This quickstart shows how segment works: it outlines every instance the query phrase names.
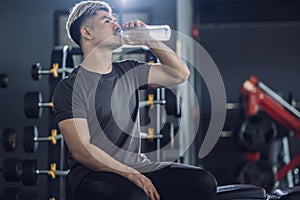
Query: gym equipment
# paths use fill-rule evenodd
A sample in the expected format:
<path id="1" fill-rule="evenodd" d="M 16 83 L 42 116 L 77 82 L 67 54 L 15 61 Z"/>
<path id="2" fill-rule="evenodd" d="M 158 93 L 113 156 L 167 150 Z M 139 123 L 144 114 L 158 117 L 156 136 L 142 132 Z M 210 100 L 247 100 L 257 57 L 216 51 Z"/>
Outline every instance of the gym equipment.
<path id="1" fill-rule="evenodd" d="M 146 101 L 140 101 L 139 104 L 140 109 L 142 107 L 150 106 L 149 107 L 154 105 L 155 104 L 160 104 L 164 105 L 166 104 L 166 100 L 154 100 L 154 94 L 148 94 L 148 100 Z"/>
<path id="2" fill-rule="evenodd" d="M 6 130 L 5 128 L 2 134 L 2 143 L 4 150 L 10 152 L 10 151 L 14 151 L 16 149 L 17 143 L 17 135 L 15 130 L 14 129 L 10 129 L 6 128 Z"/>
<path id="3" fill-rule="evenodd" d="M 276 171 L 275 171 L 273 166 L 270 162 L 263 160 L 256 160 L 258 161 L 253 161 L 245 163 L 245 164 L 240 171 L 238 175 L 237 180 L 239 183 L 246 184 L 252 184 L 259 187 L 262 187 L 268 191 L 272 191 L 274 189 L 276 181 Z"/>
<path id="4" fill-rule="evenodd" d="M 13 187 L 9 188 L 5 188 L 3 191 L 2 199 L 5 200 L 37 200 L 39 199 L 39 195 L 35 193 L 23 193 L 21 188 L 18 188 Z"/>
<path id="5" fill-rule="evenodd" d="M 24 97 L 25 106 L 24 110 L 26 117 L 31 118 L 40 118 L 42 114 L 41 106 L 42 107 L 53 107 L 53 102 L 49 102 L 47 103 L 43 102 L 41 93 L 37 92 L 27 92 Z"/>
<path id="6" fill-rule="evenodd" d="M 240 199 L 241 200 L 260 199 L 265 199 L 265 200 L 269 197 L 268 196 L 266 192 L 263 188 L 252 185 L 246 184 L 235 184 L 233 185 L 229 185 L 219 186 L 217 187 L 216 200 L 231 200 L 236 199 L 236 200 Z"/>
<path id="7" fill-rule="evenodd" d="M 246 116 L 252 116 L 256 115 L 261 111 L 268 115 L 277 122 L 284 127 L 293 132 L 295 136 L 300 137 L 300 112 L 292 105 L 261 82 L 254 76 L 252 76 L 244 82 L 241 89 L 241 93 L 244 97 L 244 111 Z M 288 142 L 286 137 L 282 138 L 283 147 L 284 151 L 283 161 L 284 165 L 279 167 L 278 166 L 279 170 L 275 173 L 275 180 L 280 182 L 284 178 L 287 176 L 287 179 L 289 186 L 294 186 L 293 177 L 289 171 L 293 170 L 300 162 L 300 154 L 296 155 L 293 159 L 290 159 L 289 147 Z M 252 184 L 251 181 L 247 183 Z"/>
<path id="8" fill-rule="evenodd" d="M 41 142 L 45 141 L 47 142 L 51 142 L 52 145 L 56 145 L 58 139 L 59 140 L 63 138 L 64 137 L 60 134 L 57 134 L 57 129 L 52 129 L 51 131 L 51 135 L 47 137 L 39 137 L 38 134 L 38 130 L 36 126 L 28 126 L 23 129 L 23 147 L 26 153 L 27 152 L 36 152 L 38 148 L 38 143 Z"/>
<path id="9" fill-rule="evenodd" d="M 3 170 L 3 176 L 4 180 L 9 181 L 19 181 L 21 176 L 22 168 L 22 163 L 20 159 L 12 158 L 11 158 L 3 161 L 2 172 Z"/>
<path id="10" fill-rule="evenodd" d="M 299 200 L 300 198 L 300 186 L 297 186 L 289 188 L 279 189 L 275 190 L 273 193 L 269 194 L 266 192 L 264 188 L 252 185 L 246 184 L 232 184 L 234 185 L 230 185 L 218 186 L 217 189 L 216 196 L 216 200 L 270 200 Z"/>
<path id="11" fill-rule="evenodd" d="M 288 188 L 278 189 L 274 191 L 273 196 L 275 198 L 277 197 L 278 199 L 285 200 L 296 200 L 300 199 L 300 186 L 294 186 L 296 187 Z"/>
<path id="12" fill-rule="evenodd" d="M 146 139 L 150 142 L 154 142 L 152 141 L 156 138 L 163 138 L 163 135 L 159 134 L 158 136 L 158 134 L 154 134 L 154 128 L 148 128 L 148 132 L 146 133 L 142 132 L 140 133 L 141 139 Z"/>
<path id="13" fill-rule="evenodd" d="M 166 98 L 164 99 L 158 100 L 154 100 L 154 94 L 148 94 L 148 100 L 139 102 L 139 106 L 140 108 L 148 106 L 149 107 L 153 106 L 155 104 L 165 105 L 166 113 L 169 115 L 173 115 L 177 117 L 180 117 L 181 115 L 181 100 L 174 95 L 171 90 L 165 88 L 165 94 Z"/>
<path id="14" fill-rule="evenodd" d="M 46 69 L 48 70 L 42 69 L 42 68 L 40 63 L 35 63 L 37 64 L 33 64 L 31 70 L 31 76 L 33 80 L 39 80 L 41 77 L 41 75 L 49 75 L 51 74 L 53 78 L 58 78 L 60 73 L 69 73 L 74 69 L 70 68 L 59 68 L 59 63 L 53 63 L 51 69 Z"/>
<path id="15" fill-rule="evenodd" d="M 251 76 L 249 79 L 244 82 L 241 89 L 241 93 L 245 96 L 245 105 L 244 109 L 247 116 L 254 115 L 258 113 L 260 109 L 266 113 L 270 116 L 276 121 L 288 129 L 293 131 L 296 135 L 296 136 L 300 137 L 300 112 L 280 96 L 273 91 L 255 77 Z"/>
<path id="16" fill-rule="evenodd" d="M 5 74 L 4 73 L 0 73 L 0 88 L 6 88 L 8 86 L 9 80 L 8 76 Z"/>
<path id="17" fill-rule="evenodd" d="M 258 151 L 265 147 L 265 146 L 270 144 L 270 143 L 276 139 L 277 135 L 277 128 L 275 123 L 267 116 L 261 113 L 258 114 L 249 116 L 246 116 L 244 121 L 241 126 L 239 131 L 237 132 L 236 133 L 234 138 L 236 143 L 238 147 L 244 150 L 254 151 Z"/>
<path id="18" fill-rule="evenodd" d="M 51 178 L 55 180 L 56 176 L 64 176 L 68 175 L 69 171 L 70 170 L 57 170 L 56 167 L 56 163 L 51 163 L 50 165 L 50 169 L 48 170 L 41 170 L 37 169 L 37 160 L 23 160 L 23 161 L 19 159 L 6 159 L 8 160 L 4 160 L 3 167 L 3 176 L 6 181 L 17 181 L 22 180 L 23 185 L 36 185 L 37 183 L 37 176 L 40 175 L 47 175 Z"/>
<path id="19" fill-rule="evenodd" d="M 165 91 L 165 98 L 167 102 L 166 103 L 166 111 L 168 115 L 172 115 L 179 118 L 180 116 L 181 118 L 181 97 L 176 96 L 171 90 L 166 88 Z"/>

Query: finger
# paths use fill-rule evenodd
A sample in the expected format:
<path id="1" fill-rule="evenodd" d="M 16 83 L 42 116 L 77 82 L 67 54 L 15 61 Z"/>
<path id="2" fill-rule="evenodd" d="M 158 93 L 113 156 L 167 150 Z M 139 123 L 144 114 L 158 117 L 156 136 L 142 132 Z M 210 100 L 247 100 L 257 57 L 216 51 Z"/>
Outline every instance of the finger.
<path id="1" fill-rule="evenodd" d="M 160 196 L 158 192 L 157 192 L 155 188 L 154 194 L 155 200 L 160 200 Z"/>
<path id="2" fill-rule="evenodd" d="M 152 191 L 154 192 L 152 192 L 156 200 L 159 200 L 160 198 L 160 196 L 156 189 L 154 185 L 153 184 Z"/>
<path id="3" fill-rule="evenodd" d="M 145 23 L 139 20 L 134 20 L 135 25 L 139 27 L 141 26 L 145 26 Z"/>
<path id="4" fill-rule="evenodd" d="M 150 200 L 157 200 L 152 192 L 151 191 L 149 196 Z"/>
<path id="5" fill-rule="evenodd" d="M 129 25 L 128 26 L 128 22 L 127 22 L 123 24 L 122 27 L 124 29 L 128 29 Z"/>
<path id="6" fill-rule="evenodd" d="M 129 29 L 133 27 L 134 27 L 134 22 L 132 21 L 130 21 L 125 23 L 121 26 L 125 29 Z"/>
<path id="7" fill-rule="evenodd" d="M 135 26 L 135 25 L 134 21 L 130 21 L 129 24 L 129 28 L 134 28 Z"/>

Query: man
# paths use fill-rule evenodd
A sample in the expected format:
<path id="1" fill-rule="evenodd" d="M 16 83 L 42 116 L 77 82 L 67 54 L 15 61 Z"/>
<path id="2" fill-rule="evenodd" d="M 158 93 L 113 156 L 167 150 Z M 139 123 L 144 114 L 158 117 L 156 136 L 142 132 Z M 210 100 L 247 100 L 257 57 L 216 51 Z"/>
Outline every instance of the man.
<path id="1" fill-rule="evenodd" d="M 161 42 L 153 41 L 143 42 L 125 41 L 129 44 L 144 44 L 160 59 L 161 64 L 147 64 L 136 61 L 128 60 L 116 62 L 112 62 L 112 51 L 122 45 L 119 32 L 121 28 L 112 14 L 112 10 L 107 3 L 100 1 L 84 1 L 75 5 L 70 14 L 67 23 L 67 31 L 71 39 L 81 47 L 84 58 L 83 62 L 71 73 L 57 85 L 54 95 L 54 109 L 57 122 L 70 153 L 68 157 L 70 168 L 69 178 L 74 195 L 76 199 L 126 200 L 153 200 L 214 199 L 216 186 L 215 179 L 205 170 L 187 165 L 163 162 L 152 162 L 140 151 L 138 97 L 137 89 L 174 85 L 184 82 L 189 76 L 189 69 L 171 49 Z M 134 20 L 124 24 L 122 29 L 130 29 L 145 25 L 142 21 Z"/>

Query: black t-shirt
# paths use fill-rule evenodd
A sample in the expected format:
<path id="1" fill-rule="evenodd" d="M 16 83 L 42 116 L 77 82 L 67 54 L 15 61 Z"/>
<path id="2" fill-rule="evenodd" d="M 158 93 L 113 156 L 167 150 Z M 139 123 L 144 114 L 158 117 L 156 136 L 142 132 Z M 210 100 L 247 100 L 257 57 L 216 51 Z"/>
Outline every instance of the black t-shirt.
<path id="1" fill-rule="evenodd" d="M 148 78 L 150 66 L 142 62 L 128 60 L 113 63 L 113 67 L 111 72 L 107 74 L 100 74 L 88 71 L 79 66 L 64 79 L 59 82 L 55 90 L 53 98 L 54 102 L 54 109 L 56 121 L 58 123 L 63 120 L 73 118 L 83 118 L 87 119 L 90 135 L 90 143 L 96 145 L 115 159 L 142 172 L 149 169 L 150 165 L 155 166 L 161 165 L 158 163 L 152 163 L 145 155 L 140 152 L 141 141 L 140 137 L 139 115 L 138 104 L 139 100 L 138 89 L 143 89 L 147 87 Z M 90 170 L 73 159 L 71 154 L 68 152 L 68 162 L 70 169 L 69 177 L 73 191 L 82 179 Z"/>

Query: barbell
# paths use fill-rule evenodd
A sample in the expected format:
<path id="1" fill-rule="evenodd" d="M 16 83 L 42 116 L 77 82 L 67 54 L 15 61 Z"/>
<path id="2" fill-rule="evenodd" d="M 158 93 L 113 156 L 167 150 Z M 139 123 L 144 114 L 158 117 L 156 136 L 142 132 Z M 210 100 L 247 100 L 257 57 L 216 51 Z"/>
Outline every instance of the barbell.
<path id="1" fill-rule="evenodd" d="M 38 175 L 47 175 L 51 178 L 54 179 L 58 176 L 67 176 L 69 172 L 69 170 L 57 170 L 56 167 L 56 163 L 51 163 L 50 165 L 50 169 L 45 170 L 41 170 L 37 168 L 37 160 L 23 160 L 11 158 L 9 159 L 4 160 L 3 167 L 3 176 L 6 181 L 17 181 L 21 180 L 24 185 L 36 185 L 37 183 L 37 179 Z"/>
<path id="2" fill-rule="evenodd" d="M 27 92 L 24 97 L 24 101 L 25 105 L 24 110 L 26 117 L 31 118 L 40 118 L 42 114 L 42 112 L 41 108 L 44 107 L 48 107 L 52 108 L 53 106 L 53 102 L 43 102 L 42 96 L 40 92 Z"/>
<path id="3" fill-rule="evenodd" d="M 44 137 L 39 137 L 38 130 L 36 126 L 26 126 L 23 130 L 23 147 L 26 153 L 27 152 L 36 152 L 38 148 L 38 143 L 41 142 L 45 142 L 43 141 L 49 142 L 53 145 L 56 145 L 58 139 L 59 140 L 63 138 L 64 137 L 60 134 L 57 134 L 57 129 L 52 129 L 51 132 L 50 136 Z"/>
<path id="4" fill-rule="evenodd" d="M 10 152 L 10 151 L 14 151 L 16 149 L 17 143 L 17 135 L 15 130 L 13 129 L 6 128 L 6 130 L 5 128 L 2 134 L 2 143 L 4 150 Z"/>
<path id="5" fill-rule="evenodd" d="M 41 64 L 39 63 L 35 63 L 37 64 L 33 64 L 31 70 L 31 76 L 33 80 L 39 80 L 41 77 L 41 75 L 52 75 L 54 79 L 55 78 L 58 78 L 60 73 L 69 73 L 74 69 L 70 68 L 59 68 L 59 64 L 57 63 L 53 63 L 51 69 L 42 69 Z"/>

